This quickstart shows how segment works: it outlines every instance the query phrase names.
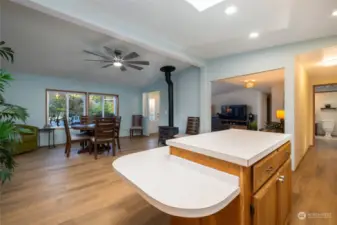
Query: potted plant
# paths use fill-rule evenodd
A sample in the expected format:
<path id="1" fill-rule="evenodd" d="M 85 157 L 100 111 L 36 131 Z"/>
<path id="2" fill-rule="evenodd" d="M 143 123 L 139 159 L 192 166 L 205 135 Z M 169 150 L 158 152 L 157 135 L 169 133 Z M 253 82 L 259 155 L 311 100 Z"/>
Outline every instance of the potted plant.
<path id="1" fill-rule="evenodd" d="M 26 109 L 19 106 L 6 103 L 3 95 L 5 88 L 13 79 L 11 74 L 0 68 L 0 180 L 2 184 L 11 178 L 13 172 L 16 165 L 13 155 L 13 149 L 16 143 L 20 142 L 20 136 L 19 132 L 27 132 L 23 130 L 16 127 L 15 122 L 21 121 L 25 122 L 28 116 Z M 13 63 L 14 59 L 14 51 L 10 48 L 4 46 L 5 42 L 1 41 L 0 44 L 0 57 L 12 63 Z"/>

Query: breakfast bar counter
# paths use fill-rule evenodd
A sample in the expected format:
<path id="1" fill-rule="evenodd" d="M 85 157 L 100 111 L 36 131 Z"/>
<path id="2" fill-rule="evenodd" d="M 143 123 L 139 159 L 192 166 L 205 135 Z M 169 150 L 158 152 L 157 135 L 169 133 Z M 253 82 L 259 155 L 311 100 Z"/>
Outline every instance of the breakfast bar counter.
<path id="1" fill-rule="evenodd" d="M 113 162 L 114 169 L 131 185 L 137 190 L 140 195 L 152 205 L 164 212 L 171 215 L 171 225 L 185 225 L 189 224 L 198 225 L 267 225 L 275 224 L 284 225 L 288 222 L 290 210 L 291 192 L 290 145 L 290 135 L 284 134 L 239 130 L 232 129 L 223 131 L 173 139 L 167 141 L 168 146 L 145 151 L 121 157 Z"/>

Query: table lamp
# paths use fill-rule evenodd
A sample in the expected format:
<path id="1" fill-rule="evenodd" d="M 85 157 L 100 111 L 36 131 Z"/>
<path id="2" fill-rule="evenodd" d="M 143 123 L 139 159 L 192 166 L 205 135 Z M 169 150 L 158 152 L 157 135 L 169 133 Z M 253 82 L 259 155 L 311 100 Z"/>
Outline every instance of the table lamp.
<path id="1" fill-rule="evenodd" d="M 281 126 L 283 133 L 284 131 L 284 125 L 285 111 L 283 110 L 277 110 L 276 112 L 276 116 L 279 120 L 280 119 Z"/>

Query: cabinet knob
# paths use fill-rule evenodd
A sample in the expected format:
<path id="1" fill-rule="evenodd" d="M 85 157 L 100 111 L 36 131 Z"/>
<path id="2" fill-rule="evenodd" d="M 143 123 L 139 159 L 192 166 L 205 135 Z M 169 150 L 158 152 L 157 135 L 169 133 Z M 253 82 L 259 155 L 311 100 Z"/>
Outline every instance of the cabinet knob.
<path id="1" fill-rule="evenodd" d="M 280 176 L 276 179 L 282 183 L 284 182 L 285 178 L 285 176 Z"/>
<path id="2" fill-rule="evenodd" d="M 270 172 L 273 171 L 273 167 L 271 166 L 267 168 L 266 171 L 266 172 Z"/>

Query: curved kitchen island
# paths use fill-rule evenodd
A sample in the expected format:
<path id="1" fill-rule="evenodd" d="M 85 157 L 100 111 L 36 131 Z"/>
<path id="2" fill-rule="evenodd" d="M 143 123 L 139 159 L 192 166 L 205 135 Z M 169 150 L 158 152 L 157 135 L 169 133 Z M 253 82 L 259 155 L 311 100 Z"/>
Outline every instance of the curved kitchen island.
<path id="1" fill-rule="evenodd" d="M 290 157 L 290 135 L 232 129 L 228 130 L 168 140 L 168 146 L 154 149 L 121 157 L 113 162 L 113 167 L 126 181 L 136 189 L 141 196 L 158 209 L 172 216 L 171 225 L 251 225 L 283 225 L 288 222 L 290 210 L 291 180 Z"/>

